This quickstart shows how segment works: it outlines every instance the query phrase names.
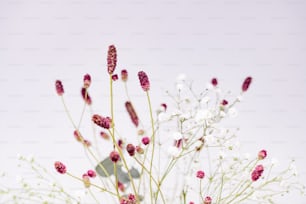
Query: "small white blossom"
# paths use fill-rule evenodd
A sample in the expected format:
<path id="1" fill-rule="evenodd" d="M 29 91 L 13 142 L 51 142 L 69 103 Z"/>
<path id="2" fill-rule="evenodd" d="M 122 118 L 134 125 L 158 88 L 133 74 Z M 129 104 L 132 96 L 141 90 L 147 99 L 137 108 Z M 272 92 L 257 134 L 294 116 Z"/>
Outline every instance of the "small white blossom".
<path id="1" fill-rule="evenodd" d="M 179 156 L 180 152 L 180 151 L 177 147 L 173 146 L 170 146 L 168 149 L 168 154 L 171 156 L 175 157 Z"/>
<path id="2" fill-rule="evenodd" d="M 170 118 L 168 114 L 164 112 L 162 112 L 158 114 L 158 120 L 161 122 L 168 121 Z"/>
<path id="3" fill-rule="evenodd" d="M 202 98 L 200 102 L 202 104 L 200 105 L 205 105 L 210 101 L 210 97 L 206 96 Z"/>
<path id="4" fill-rule="evenodd" d="M 179 132 L 173 132 L 172 134 L 172 138 L 175 140 L 179 140 L 183 138 L 183 135 Z"/>
<path id="5" fill-rule="evenodd" d="M 237 100 L 240 101 L 244 100 L 243 99 L 243 97 L 244 96 L 241 95 L 237 96 Z"/>
<path id="6" fill-rule="evenodd" d="M 178 75 L 176 79 L 177 82 L 184 82 L 186 79 L 186 75 L 183 73 L 182 73 Z"/>
<path id="7" fill-rule="evenodd" d="M 237 108 L 231 108 L 228 110 L 228 114 L 230 118 L 234 118 L 237 117 L 238 113 L 236 109 Z"/>

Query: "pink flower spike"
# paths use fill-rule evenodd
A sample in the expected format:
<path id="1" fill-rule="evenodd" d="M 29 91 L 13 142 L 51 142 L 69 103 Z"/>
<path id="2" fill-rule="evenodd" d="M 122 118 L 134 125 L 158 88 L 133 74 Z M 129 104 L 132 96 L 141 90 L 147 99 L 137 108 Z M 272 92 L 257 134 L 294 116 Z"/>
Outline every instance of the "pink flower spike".
<path id="1" fill-rule="evenodd" d="M 138 72 L 138 76 L 142 89 L 145 91 L 149 91 L 150 87 L 150 83 L 148 77 L 146 73 L 142 71 L 140 71 Z"/>
<path id="2" fill-rule="evenodd" d="M 54 164 L 56 170 L 61 174 L 65 174 L 67 170 L 66 171 L 66 166 L 62 163 L 58 161 L 57 160 Z"/>
<path id="3" fill-rule="evenodd" d="M 113 161 L 115 163 L 119 161 L 120 160 L 120 156 L 118 152 L 116 151 L 112 151 L 109 156 L 112 162 Z"/>
<path id="4" fill-rule="evenodd" d="M 137 127 L 138 127 L 139 123 L 139 119 L 135 110 L 131 102 L 129 101 L 128 100 L 125 104 L 126 109 L 131 119 L 133 124 Z"/>
<path id="5" fill-rule="evenodd" d="M 84 75 L 83 80 L 83 87 L 85 88 L 89 88 L 89 87 L 91 84 L 91 76 L 89 74 L 85 74 L 87 75 Z"/>
<path id="6" fill-rule="evenodd" d="M 96 172 L 93 170 L 88 170 L 87 173 L 88 176 L 92 178 L 95 178 L 96 176 Z"/>
<path id="7" fill-rule="evenodd" d="M 265 150 L 261 150 L 258 154 L 258 159 L 261 160 L 265 159 L 267 155 L 267 151 Z"/>
<path id="8" fill-rule="evenodd" d="M 123 69 L 125 70 L 121 70 L 121 79 L 124 83 L 125 82 L 128 80 L 128 74 L 127 70 Z"/>
<path id="9" fill-rule="evenodd" d="M 62 96 L 64 93 L 64 89 L 61 81 L 60 80 L 56 80 L 55 85 L 56 91 L 59 96 Z"/>
<path id="10" fill-rule="evenodd" d="M 92 103 L 91 97 L 90 97 L 87 89 L 83 87 L 81 90 L 81 93 L 82 97 L 86 103 L 86 104 L 91 105 Z"/>
<path id="11" fill-rule="evenodd" d="M 248 90 L 250 85 L 252 81 L 252 78 L 251 77 L 247 77 L 244 81 L 242 85 L 242 91 L 244 92 Z"/>
<path id="12" fill-rule="evenodd" d="M 148 137 L 144 137 L 142 138 L 142 142 L 144 145 L 148 145 L 150 142 L 150 138 Z"/>
<path id="13" fill-rule="evenodd" d="M 107 61 L 108 71 L 109 74 L 112 75 L 116 67 L 117 61 L 117 54 L 116 47 L 114 45 L 110 45 L 108 51 Z"/>
<path id="14" fill-rule="evenodd" d="M 206 176 L 205 175 L 204 171 L 198 170 L 200 171 L 197 171 L 196 177 L 202 179 Z"/>
<path id="15" fill-rule="evenodd" d="M 101 127 L 106 129 L 110 129 L 112 125 L 112 121 L 110 117 L 103 117 L 97 114 L 96 114 L 92 116 L 92 121 L 97 125 Z"/>
<path id="16" fill-rule="evenodd" d="M 204 204 L 211 204 L 212 200 L 213 199 L 209 196 L 206 196 L 204 200 Z"/>
<path id="17" fill-rule="evenodd" d="M 211 83 L 215 88 L 218 84 L 218 82 L 216 78 L 213 78 L 211 81 Z"/>
<path id="18" fill-rule="evenodd" d="M 115 81 L 119 80 L 118 79 L 118 75 L 117 74 L 113 74 L 112 76 L 112 80 Z"/>

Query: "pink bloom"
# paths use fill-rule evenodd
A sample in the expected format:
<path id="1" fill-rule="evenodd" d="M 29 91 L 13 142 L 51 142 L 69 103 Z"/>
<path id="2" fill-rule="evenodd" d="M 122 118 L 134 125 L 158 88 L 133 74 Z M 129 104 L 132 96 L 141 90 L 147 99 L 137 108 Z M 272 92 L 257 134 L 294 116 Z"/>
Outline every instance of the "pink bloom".
<path id="1" fill-rule="evenodd" d="M 85 74 L 87 75 L 84 75 L 83 80 L 83 86 L 84 88 L 88 88 L 90 86 L 91 82 L 91 76 L 89 74 Z"/>
<path id="2" fill-rule="evenodd" d="M 119 181 L 118 182 L 118 189 L 122 192 L 126 191 L 125 190 L 125 188 L 124 184 Z"/>
<path id="3" fill-rule="evenodd" d="M 88 176 L 92 178 L 95 178 L 96 176 L 96 172 L 93 170 L 88 170 L 87 173 Z"/>
<path id="4" fill-rule="evenodd" d="M 60 80 L 56 80 L 55 85 L 56 91 L 59 96 L 62 96 L 64 93 L 64 89 L 61 81 Z"/>
<path id="5" fill-rule="evenodd" d="M 253 171 L 251 175 L 252 182 L 253 181 L 257 181 L 261 176 L 264 170 L 264 169 L 263 165 L 257 165 L 255 169 Z"/>
<path id="6" fill-rule="evenodd" d="M 128 78 L 128 74 L 127 70 L 123 69 L 125 70 L 121 70 L 121 80 L 125 82 L 126 82 Z"/>
<path id="7" fill-rule="evenodd" d="M 150 142 L 150 138 L 148 137 L 144 137 L 142 138 L 142 142 L 144 145 L 148 145 Z"/>
<path id="8" fill-rule="evenodd" d="M 89 175 L 87 175 L 86 173 L 82 175 L 83 182 L 85 187 L 88 188 L 89 188 L 91 184 L 90 183 L 90 179 Z"/>
<path id="9" fill-rule="evenodd" d="M 267 155 L 267 151 L 265 150 L 261 150 L 258 154 L 258 159 L 261 160 L 265 159 Z"/>
<path id="10" fill-rule="evenodd" d="M 133 106 L 131 102 L 129 101 L 128 100 L 125 104 L 126 109 L 133 123 L 137 128 L 139 124 L 139 119 Z"/>
<path id="11" fill-rule="evenodd" d="M 209 196 L 206 196 L 204 200 L 204 204 L 211 204 L 212 200 L 213 199 Z"/>
<path id="12" fill-rule="evenodd" d="M 114 45 L 110 45 L 108 50 L 107 63 L 108 68 L 108 72 L 110 75 L 113 74 L 114 71 L 116 67 L 117 61 L 117 54 L 116 47 Z"/>
<path id="13" fill-rule="evenodd" d="M 215 88 L 218 84 L 218 82 L 216 78 L 213 78 L 211 81 L 211 83 Z"/>
<path id="14" fill-rule="evenodd" d="M 118 152 L 116 151 L 112 151 L 109 156 L 112 162 L 113 161 L 115 163 L 120 160 L 120 156 Z"/>
<path id="15" fill-rule="evenodd" d="M 132 144 L 128 144 L 126 147 L 126 149 L 130 156 L 134 156 L 135 154 L 135 146 Z"/>
<path id="16" fill-rule="evenodd" d="M 198 170 L 200 171 L 197 171 L 196 177 L 198 178 L 203 179 L 205 175 L 204 171 Z"/>
<path id="17" fill-rule="evenodd" d="M 111 118 L 107 117 L 103 117 L 97 114 L 96 114 L 92 116 L 92 121 L 99 126 L 103 128 L 108 129 L 111 127 L 112 123 L 112 122 Z"/>
<path id="18" fill-rule="evenodd" d="M 67 170 L 66 171 L 66 166 L 62 163 L 58 161 L 57 160 L 54 164 L 55 168 L 59 173 L 64 174 L 65 174 Z"/>
<path id="19" fill-rule="evenodd" d="M 112 80 L 115 81 L 119 80 L 118 79 L 118 75 L 117 74 L 113 74 L 112 76 Z"/>
<path id="20" fill-rule="evenodd" d="M 87 89 L 83 87 L 81 90 L 81 93 L 82 97 L 87 104 L 89 105 L 93 104 L 92 103 L 91 97 L 90 97 Z"/>
<path id="21" fill-rule="evenodd" d="M 221 103 L 223 106 L 227 105 L 228 103 L 228 101 L 224 99 L 223 99 Z"/>
<path id="22" fill-rule="evenodd" d="M 251 82 L 252 82 L 252 78 L 251 77 L 247 77 L 244 81 L 242 85 L 242 91 L 244 92 L 248 90 Z"/>
<path id="23" fill-rule="evenodd" d="M 141 86 L 144 91 L 149 91 L 150 87 L 150 83 L 148 77 L 146 73 L 142 71 L 140 71 L 139 73 L 138 71 L 138 76 Z"/>

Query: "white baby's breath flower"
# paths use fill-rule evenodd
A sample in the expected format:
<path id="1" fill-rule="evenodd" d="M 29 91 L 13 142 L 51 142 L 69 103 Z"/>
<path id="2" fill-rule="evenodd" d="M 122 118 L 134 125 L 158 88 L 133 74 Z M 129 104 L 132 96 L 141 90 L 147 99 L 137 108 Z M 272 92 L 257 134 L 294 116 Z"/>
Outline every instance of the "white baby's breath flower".
<path id="1" fill-rule="evenodd" d="M 244 158 L 248 160 L 250 159 L 250 154 L 248 153 L 244 153 Z"/>
<path id="2" fill-rule="evenodd" d="M 211 146 L 215 145 L 215 139 L 213 135 L 211 134 L 206 136 L 205 137 L 205 141 L 207 146 Z"/>
<path id="3" fill-rule="evenodd" d="M 278 165 L 279 161 L 275 158 L 271 158 L 271 165 L 276 166 Z"/>
<path id="4" fill-rule="evenodd" d="M 206 83 L 206 88 L 209 90 L 211 90 L 215 87 L 210 83 Z"/>
<path id="5" fill-rule="evenodd" d="M 184 87 L 184 84 L 180 83 L 178 83 L 176 84 L 176 88 L 178 91 L 182 91 Z"/>
<path id="6" fill-rule="evenodd" d="M 206 96 L 202 98 L 200 102 L 202 104 L 200 105 L 205 105 L 210 101 L 210 97 Z"/>
<path id="7" fill-rule="evenodd" d="M 169 120 L 170 118 L 168 114 L 164 112 L 162 112 L 158 114 L 158 119 L 160 122 L 164 122 Z"/>
<path id="8" fill-rule="evenodd" d="M 178 75 L 176 79 L 176 80 L 178 83 L 183 82 L 186 80 L 186 75 L 183 73 L 182 73 Z"/>
<path id="9" fill-rule="evenodd" d="M 228 114 L 230 118 L 234 118 L 237 117 L 238 113 L 236 109 L 237 108 L 232 108 L 234 107 L 230 108 L 229 107 Z"/>
<path id="10" fill-rule="evenodd" d="M 172 138 L 175 140 L 179 140 L 183 138 L 183 135 L 179 132 L 173 132 L 172 134 Z"/>
<path id="11" fill-rule="evenodd" d="M 210 110 L 206 109 L 201 109 L 203 110 L 199 110 L 196 114 L 195 117 L 195 121 L 198 123 L 200 123 L 212 117 L 212 112 Z"/>
<path id="12" fill-rule="evenodd" d="M 168 154 L 173 157 L 175 157 L 179 156 L 180 152 L 180 151 L 177 147 L 173 146 L 170 146 L 168 149 Z"/>
<path id="13" fill-rule="evenodd" d="M 227 114 L 223 111 L 220 111 L 219 114 L 221 117 L 225 117 L 226 115 Z"/>
<path id="14" fill-rule="evenodd" d="M 238 95 L 237 98 L 238 101 L 242 101 L 243 100 L 243 96 L 242 95 Z"/>
<path id="15" fill-rule="evenodd" d="M 294 163 L 291 163 L 289 167 L 289 171 L 295 176 L 299 175 L 298 174 L 296 166 Z"/>
<path id="16" fill-rule="evenodd" d="M 185 113 L 184 113 L 179 116 L 179 118 L 181 121 L 188 120 L 191 116 L 189 112 Z"/>

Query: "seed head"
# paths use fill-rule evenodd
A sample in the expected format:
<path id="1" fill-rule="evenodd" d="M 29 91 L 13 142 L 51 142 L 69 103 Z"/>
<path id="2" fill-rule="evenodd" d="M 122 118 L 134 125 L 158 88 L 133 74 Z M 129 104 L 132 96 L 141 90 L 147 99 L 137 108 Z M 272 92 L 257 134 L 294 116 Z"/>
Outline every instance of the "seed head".
<path id="1" fill-rule="evenodd" d="M 111 76 L 112 75 L 116 67 L 117 61 L 117 54 L 116 47 L 114 45 L 110 45 L 108 51 L 107 62 L 108 68 L 108 72 Z"/>

